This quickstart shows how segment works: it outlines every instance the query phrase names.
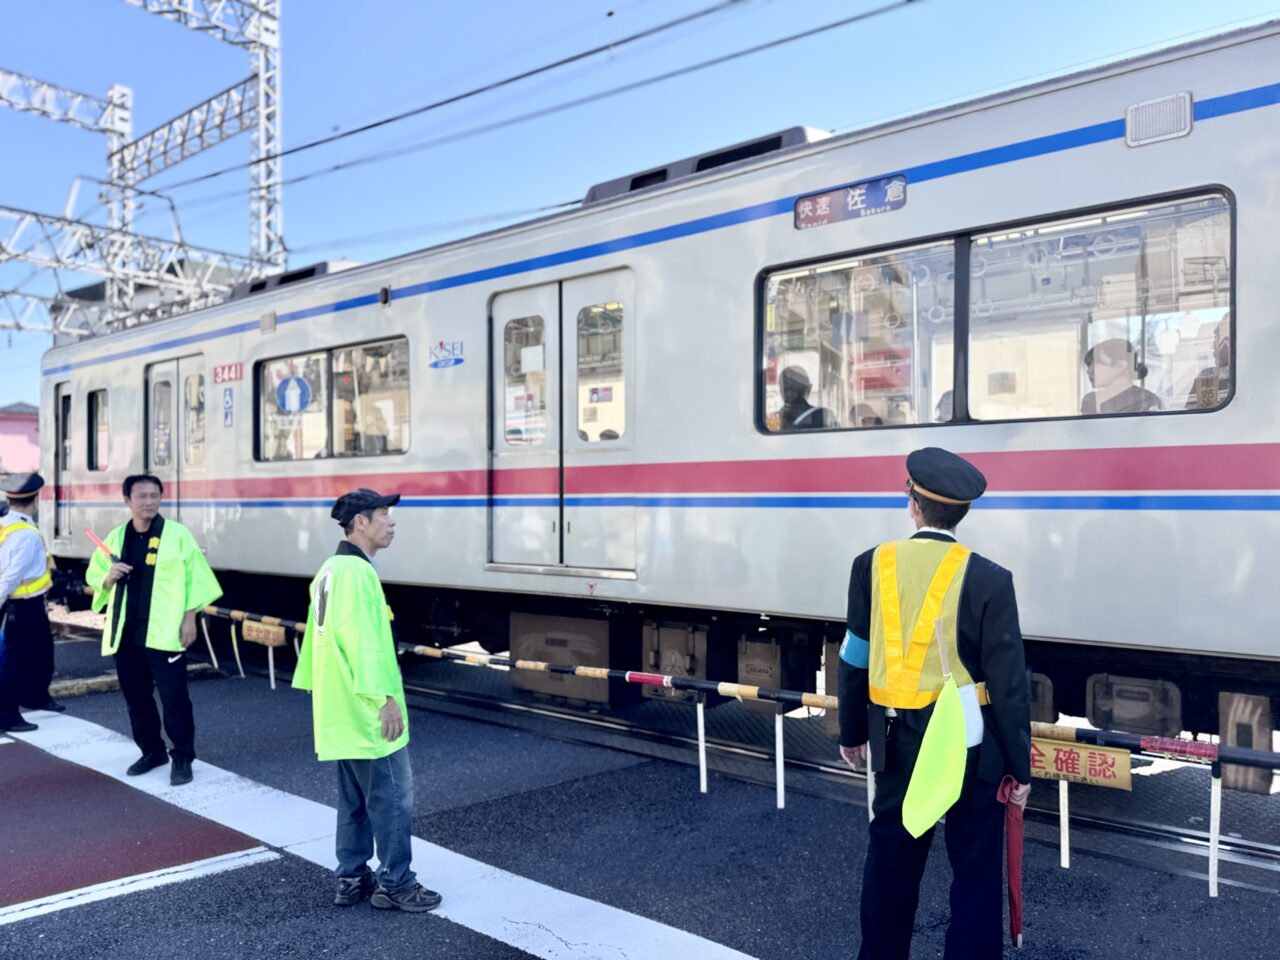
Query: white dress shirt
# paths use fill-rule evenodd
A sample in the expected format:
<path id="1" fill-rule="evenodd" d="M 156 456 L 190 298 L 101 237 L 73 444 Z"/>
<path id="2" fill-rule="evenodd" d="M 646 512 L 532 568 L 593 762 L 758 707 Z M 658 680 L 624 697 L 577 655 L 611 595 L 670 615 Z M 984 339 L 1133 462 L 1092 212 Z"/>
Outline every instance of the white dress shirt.
<path id="1" fill-rule="evenodd" d="M 8 536 L 0 546 L 0 606 L 7 601 L 11 594 L 22 582 L 34 579 L 44 574 L 47 568 L 47 557 L 43 541 L 37 530 L 15 532 Z M 8 513 L 0 517 L 0 527 L 7 527 L 19 522 L 33 523 L 32 518 L 23 513 L 10 509 Z"/>

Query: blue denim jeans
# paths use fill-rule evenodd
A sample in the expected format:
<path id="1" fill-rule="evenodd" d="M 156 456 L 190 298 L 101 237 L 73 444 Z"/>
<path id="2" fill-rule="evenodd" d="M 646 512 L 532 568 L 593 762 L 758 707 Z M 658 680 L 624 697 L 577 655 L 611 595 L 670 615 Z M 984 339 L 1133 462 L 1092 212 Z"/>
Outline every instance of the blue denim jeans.
<path id="1" fill-rule="evenodd" d="M 376 875 L 377 883 L 390 892 L 397 892 L 412 886 L 417 880 L 411 866 L 411 847 L 414 792 L 411 765 L 406 746 L 387 756 L 374 760 L 337 760 L 339 798 L 337 810 L 336 850 L 338 861 L 336 874 L 339 879 L 362 877 L 371 873 L 368 862 L 376 850 L 380 865 Z"/>

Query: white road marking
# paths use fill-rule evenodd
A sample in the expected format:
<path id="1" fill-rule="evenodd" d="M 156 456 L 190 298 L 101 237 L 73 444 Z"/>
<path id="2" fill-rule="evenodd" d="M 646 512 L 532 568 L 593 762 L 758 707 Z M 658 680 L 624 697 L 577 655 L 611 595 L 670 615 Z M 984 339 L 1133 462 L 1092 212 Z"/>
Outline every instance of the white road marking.
<path id="1" fill-rule="evenodd" d="M 749 955 L 650 919 L 524 878 L 414 837 L 414 866 L 424 884 L 443 893 L 445 901 L 436 914 L 546 960 L 669 960 L 672 956 L 705 960 L 752 960 Z M 41 723 L 40 730 L 17 737 L 56 756 L 97 771 L 175 805 L 326 868 L 336 866 L 335 841 L 336 809 L 269 787 L 198 760 L 193 764 L 194 784 L 171 788 L 164 770 L 129 779 L 123 773 L 138 751 L 128 738 L 90 722 L 62 714 Z"/>
<path id="2" fill-rule="evenodd" d="M 57 893 L 41 898 L 0 908 L 0 925 L 5 925 L 81 905 L 253 865 L 280 859 L 280 854 L 260 846 L 244 851 L 239 851 L 181 865 L 108 881 L 75 890 Z"/>

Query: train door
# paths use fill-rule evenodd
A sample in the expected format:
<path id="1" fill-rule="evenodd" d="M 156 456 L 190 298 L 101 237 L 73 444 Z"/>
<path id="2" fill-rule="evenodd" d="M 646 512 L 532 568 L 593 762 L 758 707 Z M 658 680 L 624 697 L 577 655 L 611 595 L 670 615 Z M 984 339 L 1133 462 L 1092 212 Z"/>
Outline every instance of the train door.
<path id="1" fill-rule="evenodd" d="M 554 284 L 502 294 L 493 301 L 491 334 L 494 393 L 490 498 L 491 555 L 494 562 L 546 566 L 562 563 L 560 348 L 560 285 Z"/>
<path id="2" fill-rule="evenodd" d="M 634 489 L 632 480 L 634 419 L 628 383 L 633 382 L 634 351 L 629 347 L 634 335 L 634 276 L 628 269 L 567 281 L 562 286 L 562 314 L 564 426 L 564 562 L 567 566 L 606 570 L 635 570 L 636 548 Z"/>
<path id="3" fill-rule="evenodd" d="M 495 563 L 602 570 L 632 571 L 635 567 L 635 520 L 630 468 L 633 462 L 631 401 L 628 390 L 634 282 L 628 270 L 500 294 L 492 306 L 493 452 L 490 486 L 491 557 Z"/>
<path id="4" fill-rule="evenodd" d="M 175 413 L 177 404 L 177 360 L 148 366 L 146 376 L 146 459 L 147 471 L 161 480 L 165 490 L 165 512 L 174 519 L 180 519 L 179 474 L 175 451 L 178 440 L 178 431 Z"/>
<path id="5" fill-rule="evenodd" d="M 68 538 L 72 535 L 70 526 L 71 520 L 71 500 L 69 482 L 72 428 L 72 396 L 70 383 L 61 383 L 56 386 L 54 411 L 55 419 L 54 480 L 55 511 L 54 522 L 54 535 L 56 539 Z"/>
<path id="6" fill-rule="evenodd" d="M 147 369 L 147 467 L 165 486 L 166 512 L 175 519 L 183 519 L 183 501 L 192 499 L 183 491 L 182 482 L 203 476 L 205 451 L 204 363 L 199 355 L 151 365 Z"/>

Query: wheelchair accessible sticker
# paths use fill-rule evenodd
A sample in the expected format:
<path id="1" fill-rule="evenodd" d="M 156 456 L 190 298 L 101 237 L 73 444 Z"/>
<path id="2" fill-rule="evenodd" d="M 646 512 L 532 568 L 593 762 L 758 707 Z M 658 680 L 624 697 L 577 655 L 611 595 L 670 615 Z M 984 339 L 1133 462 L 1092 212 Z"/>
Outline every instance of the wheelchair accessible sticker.
<path id="1" fill-rule="evenodd" d="M 459 365 L 464 362 L 464 341 L 447 342 L 442 340 L 431 346 L 429 351 L 430 357 L 429 367 L 438 369 Z"/>

